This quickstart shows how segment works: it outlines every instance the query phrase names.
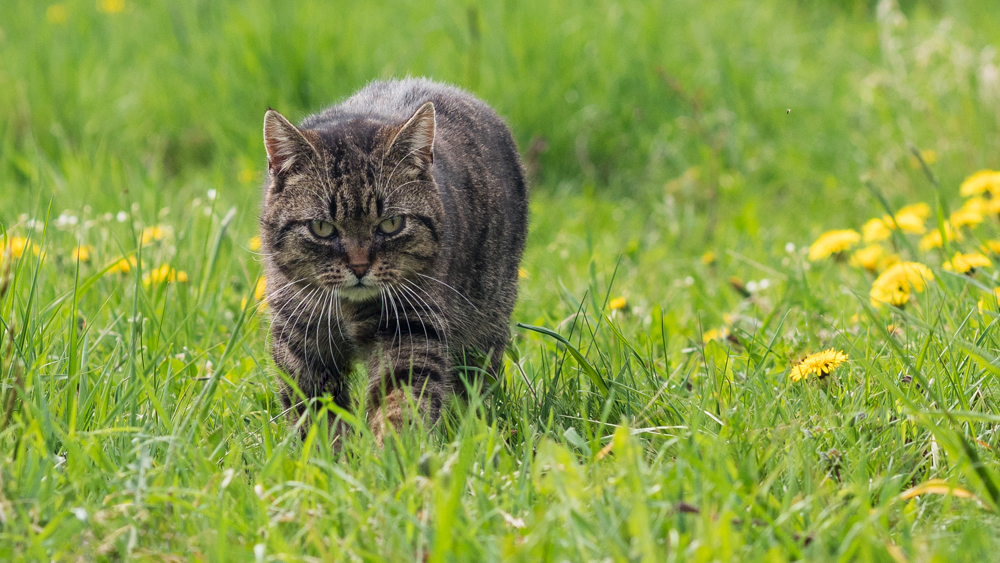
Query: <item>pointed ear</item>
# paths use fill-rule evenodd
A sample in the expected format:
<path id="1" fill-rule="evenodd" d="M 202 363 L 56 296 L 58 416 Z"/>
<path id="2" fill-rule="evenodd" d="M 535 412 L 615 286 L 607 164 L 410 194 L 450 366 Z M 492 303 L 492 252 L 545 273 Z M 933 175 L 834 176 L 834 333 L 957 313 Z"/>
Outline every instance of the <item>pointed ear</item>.
<path id="1" fill-rule="evenodd" d="M 432 102 L 425 102 L 398 131 L 391 144 L 392 152 L 398 154 L 401 161 L 405 160 L 420 171 L 428 170 L 433 162 L 433 149 L 436 125 L 435 116 L 435 109 Z"/>
<path id="2" fill-rule="evenodd" d="M 274 176 L 283 174 L 317 154 L 315 149 L 303 133 L 299 130 L 283 116 L 272 108 L 265 113 L 263 130 L 264 136 L 264 142 L 267 154 L 269 173 Z"/>

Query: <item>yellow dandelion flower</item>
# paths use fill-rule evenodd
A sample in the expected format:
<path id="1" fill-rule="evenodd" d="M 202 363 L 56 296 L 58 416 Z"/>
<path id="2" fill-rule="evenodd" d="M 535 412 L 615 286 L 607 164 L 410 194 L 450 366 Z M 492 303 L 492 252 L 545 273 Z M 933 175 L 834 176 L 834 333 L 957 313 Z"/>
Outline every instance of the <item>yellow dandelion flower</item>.
<path id="1" fill-rule="evenodd" d="M 37 256 L 40 254 L 40 250 L 30 241 L 23 237 L 13 236 L 8 238 L 6 248 L 0 247 L 0 254 L 8 254 L 14 258 L 21 258 L 25 251 L 29 251 Z"/>
<path id="2" fill-rule="evenodd" d="M 1000 240 L 987 240 L 984 244 L 982 248 L 984 252 L 988 252 L 993 254 L 1000 255 Z"/>
<path id="3" fill-rule="evenodd" d="M 1000 198 L 994 197 L 984 201 L 981 209 L 981 213 L 985 216 L 995 216 L 1000 215 Z"/>
<path id="4" fill-rule="evenodd" d="M 519 268 L 518 271 L 518 275 L 519 279 L 526 279 L 530 277 L 528 271 L 523 268 Z"/>
<path id="5" fill-rule="evenodd" d="M 832 255 L 839 255 L 849 249 L 861 240 L 861 235 L 855 231 L 850 229 L 846 230 L 835 230 L 824 233 L 810 246 L 808 259 L 811 261 L 815 261 L 829 257 Z"/>
<path id="6" fill-rule="evenodd" d="M 967 197 L 988 194 L 995 196 L 1000 194 L 1000 172 L 991 170 L 982 170 L 973 174 L 964 180 L 960 188 L 960 192 L 962 196 Z"/>
<path id="7" fill-rule="evenodd" d="M 713 340 L 723 340 L 728 339 L 730 335 L 729 330 L 725 327 L 721 327 L 718 329 L 711 329 L 704 332 L 702 337 L 703 343 L 707 343 Z"/>
<path id="8" fill-rule="evenodd" d="M 943 243 L 940 229 L 934 229 L 920 240 L 918 247 L 921 251 L 927 251 L 936 248 L 942 247 Z M 949 223 L 943 225 L 946 238 L 949 242 L 956 240 L 961 241 L 963 237 L 960 233 L 955 231 Z"/>
<path id="9" fill-rule="evenodd" d="M 812 375 L 819 379 L 828 375 L 839 366 L 850 359 L 843 351 L 839 351 L 832 348 L 808 356 L 793 366 L 789 374 L 790 379 L 794 382 L 807 379 Z"/>
<path id="10" fill-rule="evenodd" d="M 891 235 L 891 230 L 881 219 L 873 218 L 866 222 L 862 228 L 862 234 L 863 238 L 866 243 L 873 243 L 888 239 Z"/>
<path id="11" fill-rule="evenodd" d="M 256 171 L 249 168 L 245 168 L 239 172 L 238 177 L 238 181 L 241 183 L 249 183 L 253 181 L 256 177 Z"/>
<path id="12" fill-rule="evenodd" d="M 980 253 L 970 253 L 964 254 L 957 251 L 953 258 L 944 264 L 944 269 L 963 274 L 973 274 L 976 267 L 988 267 L 992 265 L 991 261 L 984 255 Z"/>
<path id="13" fill-rule="evenodd" d="M 99 11 L 108 14 L 124 12 L 125 6 L 125 0 L 98 0 L 97 5 Z"/>
<path id="14" fill-rule="evenodd" d="M 172 272 L 170 266 L 166 265 L 162 265 L 161 267 L 153 269 L 152 271 L 143 276 L 143 284 L 147 286 L 156 283 L 161 283 L 169 280 L 169 278 Z"/>
<path id="15" fill-rule="evenodd" d="M 867 243 L 877 242 L 888 239 L 891 235 L 891 231 L 898 229 L 904 233 L 917 234 L 922 234 L 926 232 L 925 223 L 926 217 L 929 213 L 929 207 L 924 204 L 916 204 L 902 208 L 895 216 L 885 215 L 881 218 L 872 218 L 862 226 L 863 239 Z"/>
<path id="16" fill-rule="evenodd" d="M 613 310 L 617 310 L 625 308 L 627 303 L 625 297 L 617 297 L 619 298 L 612 299 L 609 303 L 609 307 Z"/>
<path id="17" fill-rule="evenodd" d="M 910 300 L 911 292 L 908 286 L 873 286 L 870 292 L 870 301 L 873 307 L 880 307 L 886 304 L 898 307 L 902 307 Z"/>
<path id="18" fill-rule="evenodd" d="M 988 205 L 988 201 L 981 197 L 976 196 L 968 199 L 964 202 L 960 210 L 963 210 L 982 214 L 986 212 Z"/>
<path id="19" fill-rule="evenodd" d="M 74 261 L 87 262 L 90 260 L 90 256 L 94 249 L 92 245 L 80 245 L 73 250 L 71 254 L 71 259 Z"/>
<path id="20" fill-rule="evenodd" d="M 925 289 L 928 282 L 934 279 L 933 273 L 925 265 L 914 262 L 900 262 L 889 267 L 874 281 L 870 293 L 871 304 L 876 307 L 886 304 L 901 306 L 909 301 L 911 292 L 921 292 Z"/>
<path id="21" fill-rule="evenodd" d="M 163 227 L 157 226 L 151 226 L 146 228 L 141 232 L 140 239 L 140 244 L 145 245 L 155 241 L 162 240 L 166 234 L 167 230 Z"/>
<path id="22" fill-rule="evenodd" d="M 899 212 L 891 219 L 887 216 L 883 217 L 883 221 L 890 229 L 894 229 L 898 226 L 901 231 L 905 233 L 916 234 L 922 234 L 926 232 L 925 224 L 925 218 L 913 213 L 905 213 Z"/>
<path id="23" fill-rule="evenodd" d="M 937 162 L 937 156 L 936 151 L 930 149 L 920 151 L 920 156 L 928 166 Z M 911 168 L 916 169 L 922 168 L 919 161 L 915 156 L 910 156 L 909 160 Z"/>
<path id="24" fill-rule="evenodd" d="M 876 243 L 857 250 L 853 253 L 850 260 L 850 264 L 855 267 L 859 267 L 872 272 L 878 271 L 880 264 L 885 257 L 885 253 L 882 247 Z"/>
<path id="25" fill-rule="evenodd" d="M 188 276 L 186 272 L 177 270 L 166 264 L 164 264 L 148 273 L 143 278 L 143 285 L 148 286 L 156 284 L 177 282 L 182 283 L 188 281 Z"/>
<path id="26" fill-rule="evenodd" d="M 1000 288 L 995 288 L 985 297 L 978 300 L 977 304 L 979 313 L 982 315 L 987 311 L 996 312 L 1000 309 Z"/>
<path id="27" fill-rule="evenodd" d="M 931 207 L 926 203 L 920 202 L 919 203 L 911 204 L 904 206 L 897 211 L 897 216 L 902 215 L 910 215 L 918 217 L 923 220 L 928 219 L 932 213 Z"/>
<path id="28" fill-rule="evenodd" d="M 715 252 L 711 251 L 707 251 L 700 257 L 700 261 L 705 265 L 710 265 L 714 264 L 716 260 L 716 256 Z"/>
<path id="29" fill-rule="evenodd" d="M 248 245 L 249 249 L 254 252 L 258 251 L 262 248 L 261 244 L 261 240 L 259 236 L 254 236 L 249 240 Z"/>
<path id="30" fill-rule="evenodd" d="M 973 227 L 981 223 L 984 219 L 984 218 L 981 212 L 971 209 L 962 208 L 952 213 L 949 219 L 950 224 L 955 228 L 968 227 Z"/>
<path id="31" fill-rule="evenodd" d="M 266 295 L 266 279 L 263 275 L 258 281 L 255 287 L 254 294 L 255 299 L 259 301 L 263 300 Z"/>
<path id="32" fill-rule="evenodd" d="M 68 13 L 65 4 L 52 4 L 46 8 L 46 19 L 50 24 L 57 25 L 65 23 L 67 20 Z"/>
<path id="33" fill-rule="evenodd" d="M 129 273 L 133 268 L 137 266 L 137 261 L 135 257 L 126 257 L 128 258 L 123 258 L 114 263 L 107 271 L 109 273 Z"/>

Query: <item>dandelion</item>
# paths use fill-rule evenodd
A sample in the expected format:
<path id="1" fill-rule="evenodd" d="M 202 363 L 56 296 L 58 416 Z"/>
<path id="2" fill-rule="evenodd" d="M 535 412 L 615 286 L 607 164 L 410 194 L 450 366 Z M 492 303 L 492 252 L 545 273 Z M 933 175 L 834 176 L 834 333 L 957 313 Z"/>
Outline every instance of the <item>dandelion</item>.
<path id="1" fill-rule="evenodd" d="M 254 296 L 256 300 L 260 301 L 264 299 L 266 295 L 266 279 L 263 275 L 257 282 L 255 287 Z"/>
<path id="2" fill-rule="evenodd" d="M 82 262 L 87 262 L 90 260 L 90 256 L 94 249 L 93 246 L 87 245 L 79 245 L 72 251 L 71 255 L 71 259 L 75 262 L 77 261 Z"/>
<path id="3" fill-rule="evenodd" d="M 255 179 L 256 175 L 255 170 L 249 168 L 245 168 L 239 172 L 238 177 L 238 181 L 245 184 L 251 182 Z"/>
<path id="4" fill-rule="evenodd" d="M 721 340 L 728 339 L 730 335 L 729 331 L 726 327 L 722 327 L 718 329 L 711 329 L 703 333 L 702 337 L 703 343 L 707 344 L 709 342 L 715 340 Z"/>
<path id="5" fill-rule="evenodd" d="M 905 213 L 899 212 L 892 219 L 887 216 L 883 217 L 883 221 L 889 228 L 894 229 L 898 226 L 901 231 L 905 233 L 916 234 L 922 234 L 926 232 L 925 222 L 925 218 L 913 213 Z"/>
<path id="6" fill-rule="evenodd" d="M 873 244 L 857 250 L 851 255 L 850 264 L 855 267 L 859 267 L 872 272 L 876 272 L 890 265 L 899 261 L 897 255 L 888 255 L 881 246 L 877 244 Z"/>
<path id="7" fill-rule="evenodd" d="M 991 253 L 996 255 L 1000 255 L 1000 240 L 987 240 L 983 246 L 983 251 Z"/>
<path id="8" fill-rule="evenodd" d="M 8 239 L 6 248 L 0 247 L 0 254 L 8 254 L 12 257 L 18 259 L 22 257 L 25 251 L 29 251 L 37 256 L 40 254 L 40 250 L 30 241 L 23 237 L 13 236 Z"/>
<path id="9" fill-rule="evenodd" d="M 960 190 L 961 196 L 966 197 L 984 195 L 988 194 L 992 197 L 996 197 L 1000 192 L 1000 172 L 991 170 L 981 170 L 966 178 L 961 185 Z"/>
<path id="10" fill-rule="evenodd" d="M 920 241 L 918 247 L 922 251 L 927 251 L 936 248 L 942 247 L 943 243 L 940 229 L 935 229 L 923 237 Z M 942 226 L 945 233 L 945 238 L 950 242 L 954 240 L 962 241 L 961 233 L 955 231 L 950 224 L 946 223 Z"/>
<path id="11" fill-rule="evenodd" d="M 924 162 L 925 164 L 930 165 L 937 162 L 937 156 L 936 151 L 930 149 L 920 151 L 920 157 Z M 916 169 L 922 168 L 920 162 L 914 155 L 909 158 L 911 168 Z"/>
<path id="12" fill-rule="evenodd" d="M 817 378 L 821 378 L 828 375 L 839 366 L 850 359 L 843 351 L 839 351 L 832 348 L 808 356 L 802 360 L 792 368 L 789 374 L 790 379 L 795 382 L 806 379 L 813 375 Z"/>
<path id="13" fill-rule="evenodd" d="M 810 261 L 815 261 L 829 257 L 834 255 L 839 257 L 846 251 L 856 244 L 861 240 L 861 235 L 855 231 L 849 229 L 847 230 L 836 230 L 823 233 L 810 247 L 808 257 Z"/>
<path id="14" fill-rule="evenodd" d="M 860 267 L 870 271 L 876 271 L 879 260 L 884 253 L 882 247 L 876 244 L 867 246 L 854 252 L 850 260 L 850 264 L 856 267 Z"/>
<path id="15" fill-rule="evenodd" d="M 179 271 L 166 264 L 164 264 L 149 273 L 143 277 L 143 284 L 147 287 L 151 285 L 157 284 L 178 282 L 183 283 L 188 281 L 188 275 L 183 271 Z"/>
<path id="16" fill-rule="evenodd" d="M 711 251 L 707 251 L 700 257 L 700 261 L 706 266 L 714 264 L 716 260 L 716 256 L 715 252 Z"/>
<path id="17" fill-rule="evenodd" d="M 518 275 L 519 279 L 525 279 L 529 278 L 529 274 L 528 271 L 523 268 L 519 268 L 518 271 Z"/>
<path id="18" fill-rule="evenodd" d="M 873 243 L 888 239 L 891 235 L 891 231 L 887 225 L 882 220 L 877 218 L 873 218 L 866 222 L 862 227 L 862 232 L 863 240 L 867 243 Z"/>
<path id="19" fill-rule="evenodd" d="M 141 232 L 140 241 L 140 245 L 145 245 L 155 241 L 159 241 L 163 239 L 167 231 L 165 228 L 158 226 L 151 226 L 146 228 Z"/>
<path id="20" fill-rule="evenodd" d="M 987 200 L 984 200 L 984 204 L 981 211 L 984 216 L 994 216 L 1000 215 L 1000 198 L 995 197 Z"/>
<path id="21" fill-rule="evenodd" d="M 125 7 L 125 0 L 98 0 L 97 7 L 100 12 L 111 14 L 114 13 L 119 13 L 123 11 Z"/>
<path id="22" fill-rule="evenodd" d="M 128 273 L 137 266 L 137 259 L 134 257 L 127 257 L 119 260 L 109 267 L 107 271 L 109 273 Z"/>
<path id="23" fill-rule="evenodd" d="M 255 252 L 260 250 L 262 246 L 261 245 L 261 240 L 259 236 L 253 236 L 249 241 L 248 246 L 251 251 Z"/>
<path id="24" fill-rule="evenodd" d="M 973 227 L 981 223 L 984 219 L 982 212 L 974 206 L 973 207 L 963 206 L 964 207 L 952 213 L 949 219 L 950 224 L 955 228 L 968 227 Z"/>
<path id="25" fill-rule="evenodd" d="M 984 255 L 980 253 L 972 253 L 964 254 L 957 251 L 953 258 L 944 264 L 944 268 L 950 271 L 954 271 L 958 273 L 971 275 L 977 267 L 988 267 L 992 265 L 991 261 Z"/>
<path id="26" fill-rule="evenodd" d="M 929 205 L 920 201 L 919 203 L 911 204 L 904 206 L 897 211 L 897 217 L 901 215 L 910 215 L 918 217 L 923 220 L 925 220 L 929 218 L 931 214 L 931 209 Z"/>
<path id="27" fill-rule="evenodd" d="M 619 298 L 612 299 L 609 303 L 610 309 L 614 310 L 618 310 L 626 308 L 627 303 L 625 297 L 617 297 Z"/>
<path id="28" fill-rule="evenodd" d="M 258 280 L 254 289 L 253 296 L 255 300 L 261 303 L 260 308 L 262 309 L 267 307 L 266 299 L 266 278 L 262 275 Z M 245 309 L 248 303 L 249 298 L 244 297 L 241 302 L 241 309 Z"/>
<path id="29" fill-rule="evenodd" d="M 972 197 L 966 200 L 960 209 L 982 214 L 987 210 L 987 200 L 981 197 L 977 196 L 976 197 Z"/>
<path id="30" fill-rule="evenodd" d="M 55 25 L 64 24 L 67 20 L 68 13 L 65 5 L 61 4 L 52 4 L 46 8 L 46 20 L 51 24 Z"/>
<path id="31" fill-rule="evenodd" d="M 995 312 L 1000 308 L 1000 288 L 995 288 L 988 296 L 978 300 L 977 304 L 980 315 L 984 315 L 987 310 Z"/>
<path id="32" fill-rule="evenodd" d="M 905 305 L 909 300 L 912 292 L 921 292 L 925 289 L 928 282 L 934 279 L 932 272 L 925 265 L 914 262 L 902 262 L 893 265 L 886 269 L 873 283 L 870 293 L 871 302 L 874 307 L 878 307 L 884 304 L 888 304 L 899 307 Z"/>

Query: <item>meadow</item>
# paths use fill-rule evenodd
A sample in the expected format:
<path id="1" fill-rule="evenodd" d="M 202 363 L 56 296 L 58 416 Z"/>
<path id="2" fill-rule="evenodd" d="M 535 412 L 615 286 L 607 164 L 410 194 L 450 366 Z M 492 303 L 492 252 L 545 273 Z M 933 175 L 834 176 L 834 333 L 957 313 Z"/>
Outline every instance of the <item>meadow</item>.
<path id="1" fill-rule="evenodd" d="M 340 2 L 70 0 L 56 3 L 10 0 L 0 19 L 0 561 L 996 561 L 1000 502 L 1000 173 L 1000 92 L 1000 12 L 991 0 L 524 1 Z M 511 126 L 532 182 L 531 227 L 503 378 L 470 380 L 471 399 L 453 404 L 439 425 L 404 429 L 378 449 L 360 408 L 338 414 L 357 430 L 338 451 L 318 424 L 303 438 L 288 425 L 274 391 L 279 374 L 269 356 L 256 231 L 265 162 L 260 123 L 268 106 L 297 121 L 378 78 L 425 76 L 460 85 L 492 104 Z"/>

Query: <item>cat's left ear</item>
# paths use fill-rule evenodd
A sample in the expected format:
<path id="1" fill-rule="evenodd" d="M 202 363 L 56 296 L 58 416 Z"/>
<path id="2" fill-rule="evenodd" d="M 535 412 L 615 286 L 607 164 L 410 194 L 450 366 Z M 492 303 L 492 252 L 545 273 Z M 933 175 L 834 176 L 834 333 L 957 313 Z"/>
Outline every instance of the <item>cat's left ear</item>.
<path id="1" fill-rule="evenodd" d="M 418 109 L 398 131 L 391 144 L 393 153 L 399 154 L 402 160 L 407 160 L 409 164 L 421 171 L 428 170 L 433 162 L 433 148 L 435 136 L 436 120 L 435 108 L 432 102 L 426 102 Z"/>

